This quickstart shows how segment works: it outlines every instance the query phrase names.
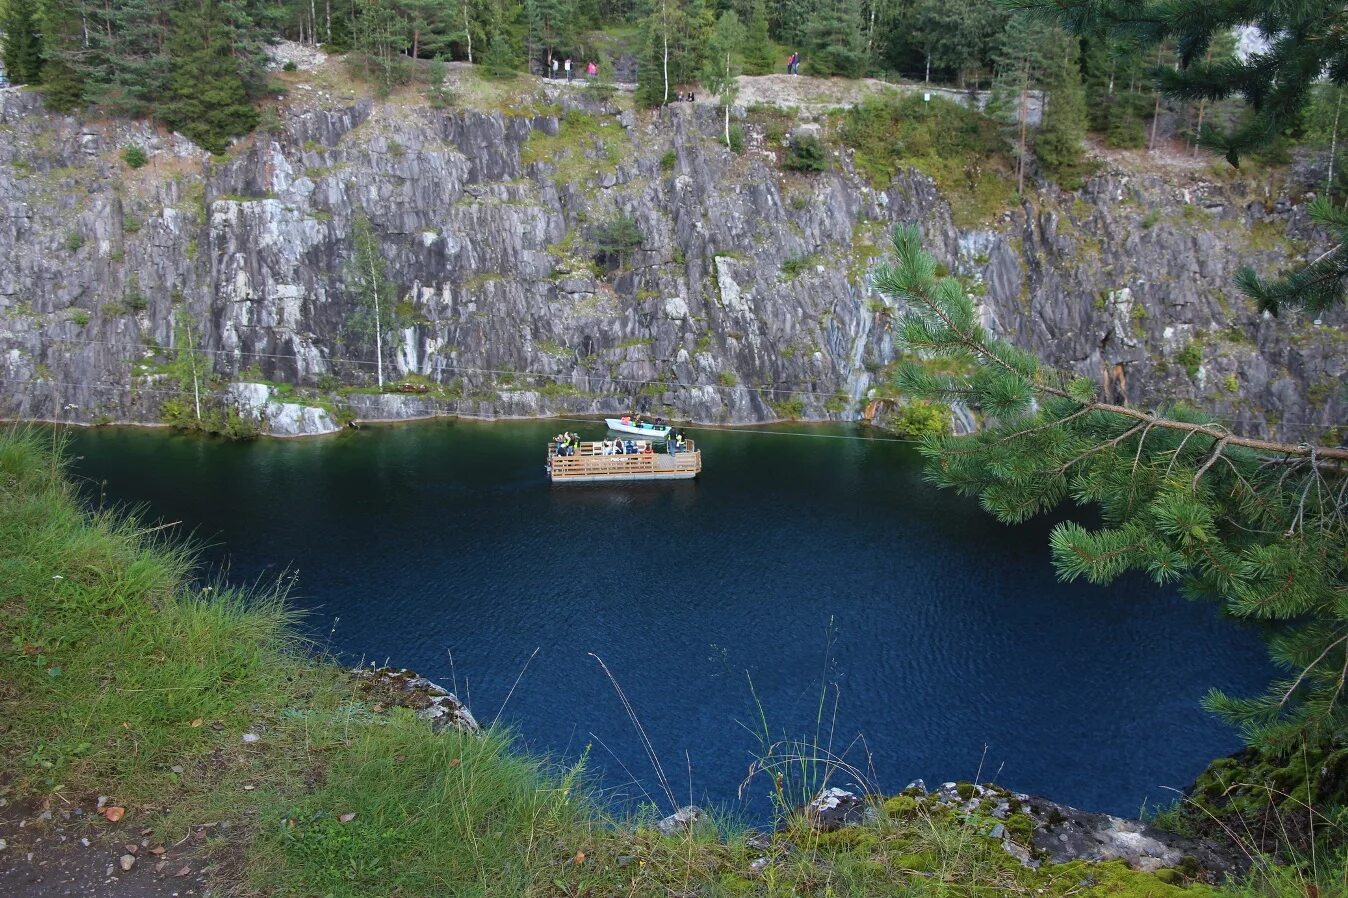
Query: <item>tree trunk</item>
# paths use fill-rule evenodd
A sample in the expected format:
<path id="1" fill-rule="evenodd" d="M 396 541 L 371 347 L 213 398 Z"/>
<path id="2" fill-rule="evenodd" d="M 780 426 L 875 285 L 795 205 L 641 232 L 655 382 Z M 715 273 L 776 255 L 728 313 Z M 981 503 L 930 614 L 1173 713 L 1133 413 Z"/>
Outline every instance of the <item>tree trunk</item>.
<path id="1" fill-rule="evenodd" d="M 930 84 L 930 70 L 931 66 L 930 57 L 930 52 L 924 54 L 925 58 L 925 67 L 924 84 Z"/>
<path id="2" fill-rule="evenodd" d="M 1328 163 L 1328 171 L 1325 191 L 1327 198 L 1332 188 L 1340 113 L 1343 91 L 1343 87 L 1336 87 L 1337 93 L 1335 112 Z"/>
<path id="3" fill-rule="evenodd" d="M 373 254 L 376 250 L 371 246 L 369 262 L 374 299 L 375 313 L 376 348 L 377 380 L 381 392 L 384 385 L 382 363 L 382 328 L 379 291 L 379 281 L 376 276 L 375 265 Z"/>
<path id="4" fill-rule="evenodd" d="M 1028 87 L 1029 75 L 1027 62 L 1022 83 L 1019 112 L 1020 123 L 1019 134 L 1019 146 L 1017 176 L 1017 192 L 1022 195 L 1027 151 L 1026 145 L 1028 112 Z"/>
<path id="5" fill-rule="evenodd" d="M 330 44 L 332 41 L 332 23 L 331 0 L 325 0 L 325 13 L 326 35 L 326 42 Z"/>
<path id="6" fill-rule="evenodd" d="M 868 64 L 872 57 L 874 34 L 876 19 L 876 6 L 877 0 L 873 0 L 870 4 L 868 30 L 867 30 L 866 53 Z"/>
<path id="7" fill-rule="evenodd" d="M 465 0 L 462 5 L 464 15 L 467 57 L 467 61 L 471 64 L 473 63 L 473 57 L 471 33 L 471 27 L 469 17 L 469 3 Z"/>
<path id="8" fill-rule="evenodd" d="M 1154 152 L 1159 120 L 1159 113 L 1161 102 L 1161 94 L 1158 88 L 1156 92 L 1152 124 L 1148 147 L 1148 153 Z M 1162 48 L 1158 47 L 1157 67 L 1160 67 L 1162 59 Z"/>
<path id="9" fill-rule="evenodd" d="M 663 103 L 667 105 L 669 101 L 669 85 L 668 62 L 669 57 L 668 44 L 668 29 L 667 8 L 666 3 L 662 1 L 662 27 L 663 49 L 663 70 L 664 92 Z"/>

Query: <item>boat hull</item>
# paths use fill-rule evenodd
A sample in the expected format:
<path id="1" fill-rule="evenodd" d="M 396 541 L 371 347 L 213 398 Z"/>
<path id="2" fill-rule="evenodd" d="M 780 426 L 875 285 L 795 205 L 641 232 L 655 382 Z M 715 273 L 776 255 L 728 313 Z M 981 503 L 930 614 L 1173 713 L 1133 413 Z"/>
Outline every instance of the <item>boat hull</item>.
<path id="1" fill-rule="evenodd" d="M 605 421 L 609 429 L 613 432 L 637 436 L 652 440 L 661 441 L 666 440 L 672 429 L 669 425 L 654 426 L 656 425 L 638 426 L 630 424 L 623 424 L 619 418 L 606 418 Z"/>

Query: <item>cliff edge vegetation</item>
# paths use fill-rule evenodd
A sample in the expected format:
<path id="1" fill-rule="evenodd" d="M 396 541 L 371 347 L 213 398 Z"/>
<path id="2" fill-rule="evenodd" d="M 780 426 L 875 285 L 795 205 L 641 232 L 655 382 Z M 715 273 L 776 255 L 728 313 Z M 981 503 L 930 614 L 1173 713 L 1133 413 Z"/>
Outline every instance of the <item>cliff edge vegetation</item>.
<path id="1" fill-rule="evenodd" d="M 540 896 L 803 895 L 1301 896 L 1341 886 L 1332 864 L 1280 867 L 1256 863 L 1251 879 L 1210 886 L 1192 864 L 1148 874 L 1120 862 L 1022 863 L 1040 854 L 1030 847 L 1011 853 L 1035 828 L 1012 796 L 1002 819 L 994 819 L 997 793 L 963 783 L 951 795 L 969 802 L 949 807 L 909 791 L 890 800 L 870 796 L 856 825 L 831 830 L 785 804 L 777 832 L 756 834 L 725 820 L 673 827 L 654 810 L 615 820 L 578 764 L 566 769 L 519 751 L 505 729 L 428 725 L 400 692 L 325 663 L 297 636 L 282 585 L 249 594 L 195 577 L 192 555 L 166 534 L 119 512 L 83 507 L 62 467 L 59 448 L 42 430 L 0 430 L 0 757 L 0 822 L 17 809 L 36 818 L 0 858 L 0 868 L 24 863 L 20 841 L 64 820 L 75 831 L 66 848 L 121 856 L 121 879 L 165 877 L 205 866 L 211 895 L 535 895 Z"/>

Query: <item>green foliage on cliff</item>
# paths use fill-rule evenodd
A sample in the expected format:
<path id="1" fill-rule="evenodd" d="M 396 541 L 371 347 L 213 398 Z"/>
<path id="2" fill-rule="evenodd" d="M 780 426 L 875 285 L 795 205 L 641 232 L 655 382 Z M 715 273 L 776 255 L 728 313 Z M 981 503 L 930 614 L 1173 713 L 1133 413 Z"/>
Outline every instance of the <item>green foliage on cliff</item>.
<path id="1" fill-rule="evenodd" d="M 840 141 L 855 151 L 855 163 L 876 187 L 886 187 L 901 170 L 912 167 L 931 177 L 950 204 L 957 224 L 981 224 L 997 211 L 1006 208 L 1013 199 L 1012 157 L 996 123 L 986 116 L 936 95 L 927 103 L 918 94 L 892 94 L 867 99 L 842 115 L 838 133 Z"/>
<path id="2" fill-rule="evenodd" d="M 922 401 L 901 404 L 892 417 L 886 419 L 886 427 L 892 430 L 901 437 L 917 440 L 947 436 L 951 431 L 951 412 L 949 407 L 945 404 Z"/>
<path id="3" fill-rule="evenodd" d="M 173 347 L 166 352 L 167 360 L 149 372 L 164 376 L 151 381 L 155 390 L 172 387 L 170 395 L 160 394 L 160 419 L 177 430 L 216 435 L 235 440 L 249 440 L 259 435 L 262 424 L 255 418 L 242 415 L 236 404 L 224 400 L 218 393 L 219 381 L 211 375 L 211 358 L 201 347 L 201 331 L 194 317 L 179 305 L 174 310 Z"/>

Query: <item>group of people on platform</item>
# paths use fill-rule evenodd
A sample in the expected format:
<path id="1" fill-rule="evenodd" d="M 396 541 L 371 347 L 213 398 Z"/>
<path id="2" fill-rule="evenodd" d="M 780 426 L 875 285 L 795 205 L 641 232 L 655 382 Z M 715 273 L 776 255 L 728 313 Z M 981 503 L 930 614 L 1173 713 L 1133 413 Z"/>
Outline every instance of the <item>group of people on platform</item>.
<path id="1" fill-rule="evenodd" d="M 602 440 L 598 454 L 608 456 L 615 455 L 652 454 L 653 450 L 650 443 L 646 441 L 636 441 L 629 439 Z"/>
<path id="2" fill-rule="evenodd" d="M 559 80 L 559 67 L 568 82 L 573 81 L 573 60 L 567 56 L 564 61 L 559 61 L 558 57 L 553 56 L 550 61 L 550 65 L 545 67 L 545 75 L 550 71 L 551 80 Z M 597 76 L 598 68 L 596 62 L 588 61 L 585 67 L 586 78 L 592 80 Z"/>
<path id="3" fill-rule="evenodd" d="M 620 455 L 653 454 L 654 450 L 651 441 L 623 439 L 603 440 L 593 448 L 594 454 L 606 456 Z M 558 456 L 574 456 L 579 454 L 582 442 L 577 434 L 570 432 L 564 432 L 552 438 Z M 683 430 L 680 429 L 669 436 L 666 442 L 666 450 L 670 455 L 688 451 L 688 443 Z"/>

